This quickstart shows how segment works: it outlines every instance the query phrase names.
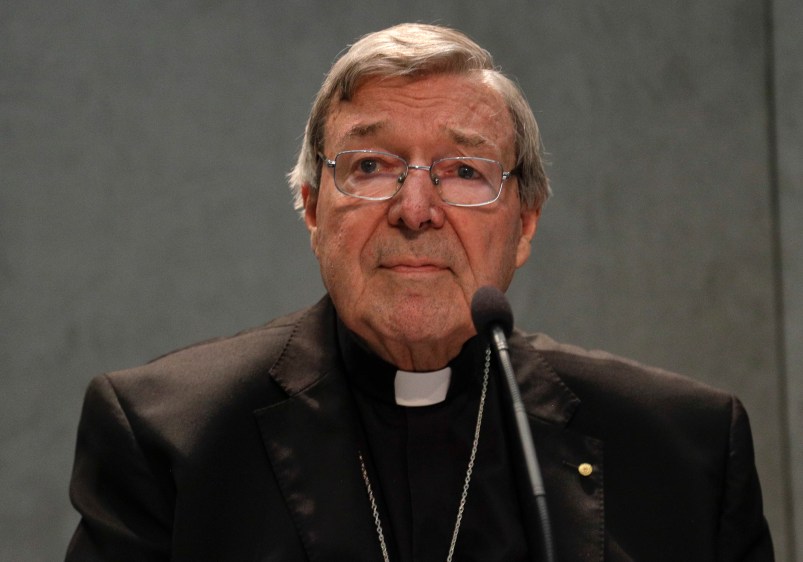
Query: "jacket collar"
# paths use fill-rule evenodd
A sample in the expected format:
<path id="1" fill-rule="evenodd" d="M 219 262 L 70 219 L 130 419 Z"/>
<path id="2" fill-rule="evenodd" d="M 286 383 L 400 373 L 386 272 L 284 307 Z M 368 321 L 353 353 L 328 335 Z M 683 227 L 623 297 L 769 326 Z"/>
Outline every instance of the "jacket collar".
<path id="1" fill-rule="evenodd" d="M 511 336 L 509 342 L 513 367 L 525 407 L 528 414 L 549 423 L 566 427 L 580 404 L 579 398 L 565 384 L 556 372 L 525 334 L 517 330 Z"/>

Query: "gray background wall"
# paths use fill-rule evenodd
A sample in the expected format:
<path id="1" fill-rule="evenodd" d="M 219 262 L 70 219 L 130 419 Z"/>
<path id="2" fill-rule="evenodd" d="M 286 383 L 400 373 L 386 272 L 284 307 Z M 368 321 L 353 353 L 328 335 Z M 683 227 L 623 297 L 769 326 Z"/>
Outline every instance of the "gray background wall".
<path id="1" fill-rule="evenodd" d="M 546 207 L 532 258 L 509 291 L 520 326 L 588 347 L 598 347 L 681 372 L 739 393 L 751 414 L 766 505 L 780 560 L 803 560 L 803 492 L 803 416 L 803 73 L 803 6 L 798 0 L 542 1 L 372 3 L 368 2 L 105 2 L 89 0 L 61 5 L 11 0 L 0 5 L 0 333 L 0 560 L 59 560 L 77 520 L 66 498 L 75 434 L 84 389 L 91 375 L 140 363 L 172 348 L 260 323 L 317 299 L 322 290 L 303 226 L 291 210 L 283 175 L 291 167 L 310 101 L 335 54 L 359 35 L 404 20 L 441 22 L 463 29 L 494 53 L 502 68 L 519 79 L 542 125 L 556 197 Z"/>

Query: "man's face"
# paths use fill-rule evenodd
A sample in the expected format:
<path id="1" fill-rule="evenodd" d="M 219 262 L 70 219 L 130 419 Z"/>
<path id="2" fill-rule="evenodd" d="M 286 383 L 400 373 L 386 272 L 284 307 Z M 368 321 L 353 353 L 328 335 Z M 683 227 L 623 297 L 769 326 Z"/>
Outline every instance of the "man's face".
<path id="1" fill-rule="evenodd" d="M 498 201 L 482 207 L 462 208 L 444 204 L 426 171 L 411 170 L 400 191 L 389 201 L 367 201 L 344 195 L 335 188 L 332 171 L 324 167 L 318 194 L 304 186 L 305 219 L 324 283 L 343 322 L 383 358 L 406 370 L 431 370 L 443 367 L 475 332 L 470 315 L 470 302 L 476 289 L 488 283 L 506 291 L 515 271 L 528 257 L 540 210 L 522 208 L 515 176 L 506 181 Z M 417 79 L 396 78 L 367 80 L 350 100 L 334 104 L 326 123 L 324 153 L 328 159 L 345 150 L 370 149 L 397 154 L 414 165 L 429 165 L 436 159 L 451 156 L 479 156 L 500 161 L 507 172 L 515 164 L 513 124 L 501 96 L 473 75 L 435 75 Z"/>

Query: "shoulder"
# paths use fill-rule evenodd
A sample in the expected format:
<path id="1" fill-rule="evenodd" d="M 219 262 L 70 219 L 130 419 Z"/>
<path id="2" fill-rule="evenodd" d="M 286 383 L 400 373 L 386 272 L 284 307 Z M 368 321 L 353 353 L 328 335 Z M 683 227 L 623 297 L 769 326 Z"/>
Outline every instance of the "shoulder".
<path id="1" fill-rule="evenodd" d="M 733 394 L 680 374 L 648 365 L 603 351 L 586 349 L 558 342 L 543 334 L 530 335 L 518 332 L 514 340 L 521 351 L 542 364 L 542 369 L 553 373 L 576 397 L 579 404 L 572 423 L 594 428 L 595 432 L 606 435 L 671 428 L 671 430 L 694 432 L 707 428 L 721 438 L 729 433 L 735 417 L 745 417 L 741 403 Z"/>
<path id="2" fill-rule="evenodd" d="M 275 319 L 261 326 L 250 328 L 229 336 L 214 338 L 200 342 L 169 352 L 150 361 L 143 366 L 118 372 L 130 374 L 140 371 L 156 370 L 164 372 L 182 371 L 191 368 L 195 370 L 200 369 L 204 372 L 223 370 L 231 371 L 242 365 L 254 364 L 269 367 L 278 360 L 284 346 L 302 318 L 313 313 L 315 307 L 310 307 Z"/>
<path id="3" fill-rule="evenodd" d="M 162 415 L 188 419 L 221 411 L 233 405 L 242 410 L 262 407 L 286 398 L 285 389 L 273 379 L 272 373 L 283 360 L 289 342 L 301 339 L 316 339 L 315 329 L 319 326 L 322 331 L 326 322 L 328 306 L 325 300 L 316 305 L 276 319 L 262 326 L 246 330 L 231 336 L 212 339 L 170 352 L 141 366 L 99 375 L 90 384 L 86 401 L 113 402 L 129 415 L 155 417 Z"/>
<path id="4" fill-rule="evenodd" d="M 730 401 L 731 394 L 689 377 L 600 350 L 589 350 L 575 345 L 560 343 L 543 334 L 521 334 L 523 343 L 534 351 L 569 385 L 579 391 L 596 392 L 608 392 L 624 398 L 630 396 L 643 398 L 650 393 L 657 393 L 662 398 L 690 396 L 699 397 L 722 401 Z"/>

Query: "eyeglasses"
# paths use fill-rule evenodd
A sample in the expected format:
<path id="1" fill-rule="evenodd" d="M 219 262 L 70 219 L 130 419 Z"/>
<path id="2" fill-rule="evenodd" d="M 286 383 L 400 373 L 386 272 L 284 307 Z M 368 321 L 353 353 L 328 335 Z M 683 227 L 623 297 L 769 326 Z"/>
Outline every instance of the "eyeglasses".
<path id="1" fill-rule="evenodd" d="M 335 186 L 342 194 L 366 200 L 379 201 L 391 199 L 401 188 L 410 170 L 421 170 L 429 172 L 430 179 L 436 187 L 444 203 L 455 206 L 470 207 L 486 205 L 499 199 L 504 181 L 508 179 L 512 172 L 506 172 L 499 161 L 476 157 L 452 157 L 436 160 L 429 166 L 410 165 L 403 158 L 389 153 L 367 150 L 350 150 L 338 153 L 334 159 L 327 159 L 324 155 L 320 155 L 325 165 L 333 170 Z"/>

